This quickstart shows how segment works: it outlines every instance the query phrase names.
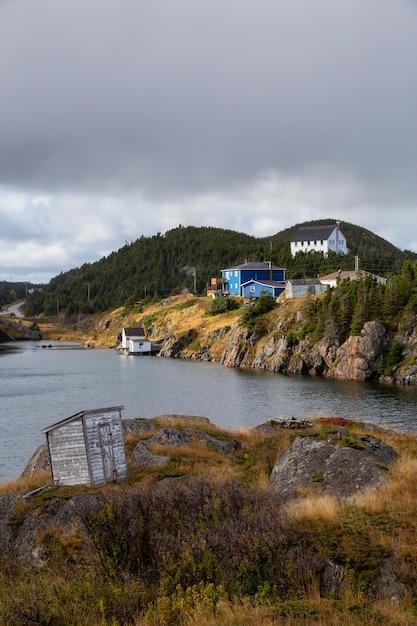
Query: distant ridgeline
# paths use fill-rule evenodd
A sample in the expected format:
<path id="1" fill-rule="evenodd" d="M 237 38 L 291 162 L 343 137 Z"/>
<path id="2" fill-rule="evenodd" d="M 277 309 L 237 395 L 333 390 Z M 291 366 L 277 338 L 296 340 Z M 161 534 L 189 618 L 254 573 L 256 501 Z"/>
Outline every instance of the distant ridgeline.
<path id="1" fill-rule="evenodd" d="M 258 238 L 234 231 L 212 227 L 179 227 L 164 233 L 149 237 L 142 237 L 94 263 L 87 264 L 56 276 L 42 290 L 28 293 L 26 315 L 33 316 L 42 313 L 47 316 L 62 313 L 69 315 L 84 313 L 97 313 L 125 305 L 135 306 L 187 290 L 198 295 L 204 295 L 212 277 L 221 275 L 221 270 L 233 264 L 254 261 L 269 261 L 276 266 L 286 267 L 286 278 L 308 278 L 337 271 L 342 263 L 345 270 L 353 270 L 355 266 L 355 257 L 359 257 L 361 269 L 383 276 L 398 275 L 405 260 L 417 260 L 417 254 L 399 249 L 366 229 L 341 221 L 340 226 L 346 238 L 349 252 L 343 256 L 331 251 L 326 256 L 320 252 L 298 253 L 293 259 L 290 248 L 290 241 L 293 234 L 300 226 L 334 224 L 337 220 L 329 219 L 300 224 L 269 237 Z"/>

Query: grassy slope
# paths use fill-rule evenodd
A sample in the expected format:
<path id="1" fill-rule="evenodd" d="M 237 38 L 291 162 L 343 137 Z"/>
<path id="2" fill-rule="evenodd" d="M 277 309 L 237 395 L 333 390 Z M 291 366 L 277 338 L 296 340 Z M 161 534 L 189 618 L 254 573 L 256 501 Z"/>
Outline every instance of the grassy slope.
<path id="1" fill-rule="evenodd" d="M 372 430 L 372 434 L 393 445 L 400 455 L 400 462 L 389 472 L 387 484 L 376 494 L 364 494 L 349 506 L 329 497 L 305 494 L 301 500 L 270 519 L 262 506 L 257 514 L 259 524 L 267 524 L 257 543 L 252 533 L 243 542 L 237 519 L 229 525 L 237 493 L 226 486 L 240 483 L 249 495 L 241 515 L 256 505 L 255 493 L 266 499 L 269 474 L 277 457 L 299 435 L 326 437 L 339 426 L 317 420 L 310 430 L 296 431 L 279 430 L 272 436 L 246 431 L 231 433 L 209 426 L 201 428 L 216 437 L 237 436 L 242 442 L 242 448 L 225 456 L 196 444 L 175 450 L 158 447 L 152 451 L 169 455 L 171 460 L 165 467 L 141 469 L 131 467 L 128 481 L 118 487 L 107 486 L 93 492 L 101 494 L 102 509 L 93 518 L 96 530 L 86 535 L 77 531 L 67 534 L 53 526 L 38 539 L 49 555 L 48 567 L 40 571 L 27 572 L 5 559 L 0 570 L 0 624 L 85 624 L 155 626 L 164 624 L 259 625 L 283 624 L 293 625 L 416 624 L 415 598 L 417 594 L 416 549 L 417 490 L 415 478 L 417 467 L 417 442 L 412 436 Z M 188 525 L 188 513 L 166 508 L 164 522 L 148 527 L 151 540 L 160 542 L 168 532 L 165 566 L 148 578 L 141 569 L 134 574 L 115 548 L 126 546 L 127 518 L 134 524 L 134 515 L 117 517 L 117 510 L 125 503 L 133 502 L 139 487 L 142 504 L 158 496 L 158 486 L 163 478 L 189 475 L 191 483 L 175 482 L 164 496 L 183 489 L 184 502 L 197 502 L 188 512 L 198 516 L 184 543 L 178 544 L 178 537 Z M 261 546 L 279 533 L 289 541 L 299 537 L 292 550 L 302 545 L 301 553 L 286 560 L 286 589 L 268 586 L 268 574 L 256 593 L 243 592 L 241 587 L 233 587 L 233 574 L 219 570 L 211 583 L 207 567 L 194 553 L 197 548 L 204 558 L 212 558 L 199 541 L 209 541 L 212 533 L 223 524 L 231 546 L 236 542 L 240 550 L 234 549 L 232 563 L 239 559 L 239 580 L 245 580 L 245 550 L 256 557 Z M 387 555 L 392 555 L 397 568 L 397 577 L 408 589 L 402 602 L 381 601 L 368 594 L 375 567 Z M 335 597 L 322 595 L 316 577 L 303 574 L 309 555 L 315 554 L 344 566 L 346 583 L 342 593 Z M 16 523 L 21 524 L 28 515 L 41 515 L 55 498 L 67 499 L 89 489 L 56 487 L 15 508 Z M 3 488 L 3 492 L 31 489 L 45 482 L 45 475 L 31 482 L 20 481 Z M 353 436 L 368 432 L 364 424 L 348 424 Z M 128 459 L 137 441 L 129 436 L 126 442 Z M 134 552 L 138 534 L 126 550 L 127 559 Z M 227 584 L 220 587 L 215 581 L 224 574 Z M 172 569 L 168 558 L 173 549 L 176 555 Z M 179 418 L 175 426 L 181 428 L 190 425 Z M 172 580 L 174 574 L 178 581 L 190 580 L 190 586 Z M 268 559 L 268 550 L 263 557 L 263 568 Z M 205 577 L 199 577 L 199 570 L 205 571 Z M 233 527 L 240 536 L 233 536 Z M 205 483 L 197 482 L 203 475 Z"/>
<path id="2" fill-rule="evenodd" d="M 330 498 L 308 495 L 285 512 L 287 526 L 320 555 L 344 566 L 347 580 L 344 592 L 338 597 L 323 597 L 316 579 L 297 581 L 283 594 L 264 585 L 254 596 L 240 592 L 232 593 L 208 582 L 174 588 L 161 573 L 159 584 L 143 585 L 140 578 L 124 573 L 117 583 L 102 566 L 96 549 L 76 535 L 66 536 L 55 530 L 40 539 L 50 552 L 49 568 L 39 573 L 16 570 L 6 560 L 0 573 L 0 624 L 21 624 L 19 614 L 39 621 L 35 623 L 116 624 L 156 625 L 161 624 L 258 625 L 284 624 L 288 625 L 417 624 L 416 528 L 417 510 L 417 489 L 415 479 L 417 468 L 417 443 L 414 436 L 383 432 L 371 432 L 396 448 L 401 460 L 391 472 L 387 485 L 376 494 L 363 496 L 354 504 L 348 506 Z M 231 480 L 263 494 L 276 458 L 298 434 L 324 436 L 332 426 L 315 423 L 313 431 L 282 431 L 271 437 L 249 432 L 228 433 L 210 427 L 210 433 L 222 437 L 236 436 L 243 442 L 242 449 L 226 456 L 196 445 L 176 450 L 165 468 L 131 469 L 129 478 L 122 490 L 123 495 L 133 493 L 138 486 L 154 490 L 163 478 L 182 476 L 206 477 L 215 490 Z M 175 297 L 163 306 L 155 304 L 140 312 L 119 310 L 67 324 L 49 320 L 40 324 L 44 340 L 60 338 L 92 343 L 98 347 L 113 347 L 123 326 L 133 326 L 146 316 L 154 316 L 155 339 L 169 331 L 179 334 L 195 329 L 202 341 L 219 328 L 233 324 L 239 317 L 239 311 L 213 317 L 204 316 L 211 300 Z M 369 594 L 372 568 L 388 554 L 393 555 L 397 570 L 397 577 L 407 588 L 406 597 L 398 603 L 373 599 Z M 4 491 L 28 490 L 46 482 L 44 476 L 30 483 L 22 482 L 9 485 Z M 42 498 L 69 497 L 77 494 L 77 490 L 56 488 Z M 293 300 L 286 303 L 283 312 L 291 321 L 302 303 Z M 199 567 L 181 552 L 177 569 Z M 354 434 L 362 435 L 367 429 L 360 423 L 349 427 Z M 126 442 L 129 456 L 137 442 L 131 437 Z M 101 490 L 104 498 L 111 498 L 112 487 Z M 215 348 L 220 356 L 223 347 L 220 339 Z M 18 513 L 24 516 L 34 509 L 29 507 Z M 278 312 L 269 313 L 271 320 Z M 73 621 L 67 622 L 70 611 Z M 152 451 L 167 453 L 160 448 Z"/>

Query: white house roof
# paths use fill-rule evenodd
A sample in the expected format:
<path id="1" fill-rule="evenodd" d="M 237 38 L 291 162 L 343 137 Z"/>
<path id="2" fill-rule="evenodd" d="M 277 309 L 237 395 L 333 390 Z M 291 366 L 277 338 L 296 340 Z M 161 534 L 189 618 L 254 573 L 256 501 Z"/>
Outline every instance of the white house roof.
<path id="1" fill-rule="evenodd" d="M 293 234 L 291 238 L 291 242 L 309 241 L 322 240 L 327 240 L 335 229 L 339 228 L 339 231 L 343 233 L 340 228 L 335 224 L 330 225 L 318 226 L 311 226 L 301 227 Z"/>

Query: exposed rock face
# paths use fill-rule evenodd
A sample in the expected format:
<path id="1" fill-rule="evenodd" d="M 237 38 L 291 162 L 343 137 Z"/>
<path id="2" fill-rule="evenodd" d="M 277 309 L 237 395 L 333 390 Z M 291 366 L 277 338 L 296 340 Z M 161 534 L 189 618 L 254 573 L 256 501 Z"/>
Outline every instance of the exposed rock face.
<path id="1" fill-rule="evenodd" d="M 249 360 L 249 349 L 251 346 L 250 339 L 253 333 L 247 328 L 237 326 L 233 326 L 230 331 L 226 348 L 221 358 L 221 363 L 227 367 L 236 367 L 245 368 L 250 367 Z"/>
<path id="2" fill-rule="evenodd" d="M 357 440 L 357 446 L 363 449 L 358 449 L 336 444 L 326 440 L 319 440 L 309 437 L 298 437 L 276 462 L 270 478 L 272 489 L 285 498 L 295 497 L 299 489 L 307 489 L 319 493 L 325 493 L 341 498 L 349 498 L 366 490 L 375 490 L 386 480 L 387 474 L 385 467 L 394 463 L 397 457 L 396 452 L 389 446 L 376 438 L 370 436 Z"/>
<path id="3" fill-rule="evenodd" d="M 386 340 L 386 331 L 385 327 L 377 322 L 367 322 L 362 329 L 360 336 L 349 337 L 345 343 L 341 345 L 336 352 L 335 362 L 329 369 L 325 375 L 330 378 L 343 379 L 362 381 L 372 379 L 377 373 L 378 360 L 385 346 Z"/>
<path id="4" fill-rule="evenodd" d="M 253 364 L 253 369 L 266 369 L 277 373 L 285 370 L 288 364 L 290 352 L 288 348 L 287 340 L 283 337 L 276 339 L 272 336 L 266 344 L 257 351 Z"/>
<path id="5" fill-rule="evenodd" d="M 185 347 L 185 344 L 174 335 L 171 335 L 164 341 L 158 354 L 158 356 L 174 358 L 178 358 Z"/>
<path id="6" fill-rule="evenodd" d="M 13 339 L 38 341 L 41 337 L 40 330 L 35 330 L 30 328 L 24 324 L 2 316 L 0 323 L 1 327 L 0 340 L 8 340 Z"/>
<path id="7" fill-rule="evenodd" d="M 88 494 L 73 497 L 67 502 L 58 498 L 53 498 L 49 503 L 46 509 L 34 509 L 30 515 L 25 514 L 25 507 L 30 505 L 31 498 L 30 494 L 8 494 L 0 496 L 0 542 L 2 554 L 15 560 L 20 564 L 28 568 L 41 567 L 46 564 L 45 555 L 42 545 L 38 538 L 52 527 L 59 527 L 64 534 L 70 534 L 74 532 L 78 509 L 86 499 L 95 497 L 94 495 Z"/>
<path id="8" fill-rule="evenodd" d="M 228 367 L 247 369 L 260 369 L 274 372 L 327 377 L 335 379 L 363 381 L 379 379 L 378 366 L 380 358 L 392 340 L 392 333 L 387 331 L 383 325 L 374 321 L 366 322 L 359 336 L 352 336 L 342 343 L 337 328 L 328 329 L 325 336 L 314 345 L 308 339 L 294 343 L 281 333 L 289 328 L 289 322 L 281 319 L 266 339 L 260 334 L 242 326 L 238 323 L 217 330 L 205 337 L 200 350 L 196 352 L 186 351 L 189 344 L 200 337 L 195 329 L 178 337 L 170 330 L 161 342 L 160 356 L 218 362 Z M 381 377 L 381 382 L 398 383 L 408 385 L 417 385 L 417 366 L 411 358 L 417 353 L 417 333 L 413 328 L 408 330 L 408 334 L 398 336 L 404 346 L 403 357 L 408 359 L 409 363 L 402 368 L 397 368 L 390 377 Z M 219 339 L 223 342 L 221 355 L 213 348 Z"/>
<path id="9" fill-rule="evenodd" d="M 361 381 L 371 379 L 376 375 L 379 357 L 382 353 L 386 343 L 386 330 L 382 325 L 376 322 L 368 322 L 364 326 L 360 337 L 349 337 L 347 341 L 340 345 L 337 336 L 325 337 L 311 347 L 304 342 L 289 348 L 287 340 L 283 337 L 276 339 L 272 336 L 266 344 L 259 348 L 252 363 L 252 368 L 296 374 L 320 376 Z M 230 366 L 238 366 L 239 361 L 247 364 L 248 356 L 244 352 L 242 343 L 229 350 L 227 364 Z M 234 365 L 232 360 L 238 355 Z"/>

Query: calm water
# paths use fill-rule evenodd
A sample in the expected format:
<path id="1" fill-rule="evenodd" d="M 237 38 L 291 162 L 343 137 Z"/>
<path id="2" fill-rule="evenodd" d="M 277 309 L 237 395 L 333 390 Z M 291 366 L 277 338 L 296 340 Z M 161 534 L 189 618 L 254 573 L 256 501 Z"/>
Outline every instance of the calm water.
<path id="1" fill-rule="evenodd" d="M 0 355 L 0 480 L 19 475 L 34 451 L 44 440 L 42 429 L 81 410 L 123 405 L 123 418 L 150 417 L 166 414 L 204 415 L 217 425 L 224 428 L 252 427 L 270 418 L 282 416 L 311 417 L 322 415 L 335 415 L 353 419 L 369 420 L 378 424 L 409 431 L 417 431 L 417 389 L 279 375 L 270 373 L 234 370 L 213 364 L 142 356 L 126 358 L 112 350 L 68 349 L 69 344 L 54 342 L 55 349 L 42 349 L 39 343 L 26 342 L 15 352 Z"/>

